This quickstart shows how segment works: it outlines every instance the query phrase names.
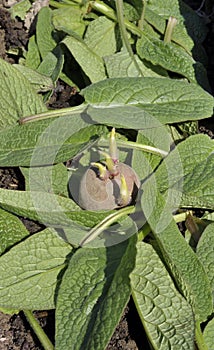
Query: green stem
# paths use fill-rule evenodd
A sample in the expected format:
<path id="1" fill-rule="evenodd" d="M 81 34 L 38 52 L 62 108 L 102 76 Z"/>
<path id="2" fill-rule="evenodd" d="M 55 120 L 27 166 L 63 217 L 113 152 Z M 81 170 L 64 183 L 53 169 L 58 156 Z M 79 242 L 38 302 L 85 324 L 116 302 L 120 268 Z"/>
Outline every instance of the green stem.
<path id="1" fill-rule="evenodd" d="M 165 158 L 168 154 L 168 152 L 158 148 L 152 146 L 146 145 L 131 141 L 126 141 L 118 139 L 117 141 L 117 145 L 122 148 L 128 148 L 140 150 L 145 152 L 149 153 Z M 99 146 L 107 146 L 109 145 L 109 141 L 107 141 L 103 138 L 101 138 L 99 142 Z"/>
<path id="2" fill-rule="evenodd" d="M 138 22 L 138 26 L 142 31 L 143 29 L 144 23 L 145 13 L 147 2 L 147 0 L 142 0 L 143 6 L 143 8 L 141 16 Z"/>
<path id="3" fill-rule="evenodd" d="M 140 242 L 144 240 L 147 235 L 151 232 L 151 229 L 148 223 L 146 223 L 140 230 L 138 234 L 138 242 Z"/>
<path id="4" fill-rule="evenodd" d="M 198 349 L 199 350 L 208 350 L 208 346 L 206 344 L 204 340 L 203 334 L 201 330 L 200 324 L 197 320 L 196 325 L 196 330 L 195 332 L 196 342 Z"/>
<path id="5" fill-rule="evenodd" d="M 119 219 L 124 216 L 132 213 L 135 211 L 135 207 L 133 206 L 129 206 L 115 212 L 109 215 L 95 226 L 91 229 L 87 235 L 83 238 L 79 244 L 80 248 L 81 247 L 90 242 L 100 235 L 104 230 L 112 224 Z"/>
<path id="6" fill-rule="evenodd" d="M 166 30 L 164 36 L 164 43 L 170 43 L 172 39 L 172 35 L 175 27 L 177 23 L 177 19 L 174 17 L 170 16 L 167 24 Z"/>
<path id="7" fill-rule="evenodd" d="M 103 14 L 107 17 L 117 22 L 117 17 L 115 14 L 115 13 L 112 8 L 108 6 L 104 3 L 102 1 L 96 0 L 97 1 L 93 1 L 89 2 L 89 7 L 90 7 L 96 11 L 97 11 Z M 130 22 L 126 19 L 124 19 L 124 21 L 126 28 L 132 32 L 134 34 L 140 37 L 141 37 L 142 33 L 142 32 L 137 26 Z"/>
<path id="8" fill-rule="evenodd" d="M 123 0 L 116 0 L 116 5 L 117 17 L 120 30 L 122 39 L 125 46 L 128 52 L 130 57 L 136 68 L 140 76 L 143 76 L 143 74 L 136 60 L 130 44 L 127 34 L 124 15 L 123 6 Z"/>
<path id="9" fill-rule="evenodd" d="M 30 325 L 34 331 L 36 335 L 40 341 L 45 350 L 54 350 L 54 347 L 50 340 L 47 336 L 46 334 L 41 327 L 31 311 L 27 310 L 23 310 L 24 313 Z"/>
<path id="10" fill-rule="evenodd" d="M 45 112 L 40 113 L 35 115 L 27 116 L 19 119 L 19 123 L 21 124 L 25 124 L 26 123 L 40 120 L 57 117 L 60 116 L 64 116 L 70 114 L 74 114 L 84 112 L 86 105 L 82 104 L 75 107 L 71 107 L 53 110 L 49 110 Z"/>
<path id="11" fill-rule="evenodd" d="M 149 153 L 163 157 L 166 157 L 168 154 L 169 153 L 163 150 L 152 146 L 140 144 L 140 143 L 130 141 L 126 141 L 118 140 L 117 143 L 119 145 L 123 145 L 129 148 L 132 148 L 144 151 L 148 153 Z"/>

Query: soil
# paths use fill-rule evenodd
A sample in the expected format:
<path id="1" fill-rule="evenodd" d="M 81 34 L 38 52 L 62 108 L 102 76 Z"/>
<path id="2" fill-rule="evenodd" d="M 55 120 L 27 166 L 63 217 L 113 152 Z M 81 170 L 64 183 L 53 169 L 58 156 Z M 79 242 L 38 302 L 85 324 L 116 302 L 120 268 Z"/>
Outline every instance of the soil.
<path id="1" fill-rule="evenodd" d="M 42 347 L 28 324 L 22 312 L 14 315 L 8 315 L 0 312 L 0 350 L 42 350 Z M 146 339 L 145 333 L 138 315 L 132 300 L 130 300 L 118 325 L 106 350 L 145 350 L 149 349 L 149 345 Z M 10 1 L 0 0 L 0 57 L 12 63 L 16 62 L 18 56 L 12 53 L 12 50 L 19 50 L 20 47 L 26 47 L 28 39 L 28 35 L 21 21 L 11 19 L 7 9 L 10 5 Z M 208 57 L 208 64 L 207 71 L 212 91 L 214 91 L 214 12 L 214 8 L 211 7 L 212 1 L 206 1 L 206 7 L 203 7 L 200 14 L 206 17 L 209 31 L 204 44 Z M 81 103 L 81 97 L 77 94 L 75 88 L 68 87 L 60 81 L 56 90 L 49 104 L 49 108 L 61 108 Z M 12 169 L 5 168 L 0 170 L 0 187 L 11 190 L 24 188 L 24 183 L 19 169 L 14 168 Z M 49 311 L 35 312 L 38 321 L 54 343 L 54 309 Z M 213 138 L 214 136 L 214 123 L 211 117 L 210 119 L 199 124 L 199 131 L 207 134 Z M 37 223 L 23 218 L 20 218 L 31 233 L 35 233 L 43 228 Z M 201 1 L 186 0 L 185 2 L 189 4 L 195 11 L 200 7 Z"/>

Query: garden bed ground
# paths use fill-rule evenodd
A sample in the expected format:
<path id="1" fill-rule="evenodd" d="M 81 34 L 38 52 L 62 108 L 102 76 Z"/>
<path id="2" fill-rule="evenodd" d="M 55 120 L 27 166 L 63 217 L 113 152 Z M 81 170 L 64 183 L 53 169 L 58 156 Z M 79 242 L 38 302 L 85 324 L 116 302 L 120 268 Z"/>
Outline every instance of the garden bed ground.
<path id="1" fill-rule="evenodd" d="M 30 328 L 22 313 L 11 316 L 0 313 L 0 350 L 40 350 L 42 348 Z M 114 334 L 106 350 L 120 349 L 135 350 L 147 350 L 146 339 L 143 345 L 142 340 L 143 329 L 137 313 L 131 300 L 130 301 Z M 5 9 L 11 4 L 9 1 L 0 0 L 0 57 L 13 63 L 15 56 L 7 54 L 8 50 L 22 46 L 27 44 L 28 37 L 21 22 L 17 22 L 11 19 Z M 214 91 L 214 14 L 207 19 L 209 31 L 205 43 L 205 48 L 207 52 L 209 61 L 208 66 L 208 75 L 212 91 Z M 0 187 L 10 189 L 23 189 L 23 180 L 20 172 L 16 169 L 0 169 Z M 60 108 L 75 104 L 78 98 L 74 91 L 69 86 L 61 85 L 60 93 L 56 94 L 51 103 L 54 108 Z M 36 315 L 40 323 L 53 341 L 54 335 L 54 311 L 37 312 Z M 204 121 L 200 126 L 201 132 L 207 133 L 213 138 L 214 122 L 210 119 L 208 122 Z M 33 233 L 38 231 L 42 228 L 38 224 L 28 220 L 22 219 L 29 231 Z M 200 1 L 194 1 L 188 0 L 187 2 L 195 11 L 200 5 Z"/>

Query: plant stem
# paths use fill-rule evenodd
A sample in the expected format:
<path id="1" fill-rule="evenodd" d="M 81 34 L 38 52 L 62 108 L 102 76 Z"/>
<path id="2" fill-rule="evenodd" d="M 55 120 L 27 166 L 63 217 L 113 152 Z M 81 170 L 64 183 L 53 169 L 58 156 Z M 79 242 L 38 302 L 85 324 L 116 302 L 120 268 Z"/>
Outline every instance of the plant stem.
<path id="1" fill-rule="evenodd" d="M 196 330 L 195 332 L 196 342 L 198 349 L 199 350 L 208 350 L 208 347 L 205 342 L 204 339 L 201 329 L 200 324 L 197 320 L 196 325 Z"/>
<path id="2" fill-rule="evenodd" d="M 129 206 L 117 211 L 112 214 L 109 215 L 95 226 L 91 229 L 87 235 L 83 238 L 79 244 L 80 248 L 81 247 L 95 239 L 100 234 L 108 227 L 112 224 L 119 219 L 124 216 L 132 213 L 135 211 L 135 207 L 133 206 Z"/>
<path id="3" fill-rule="evenodd" d="M 170 43 L 172 39 L 172 37 L 173 31 L 177 23 L 177 19 L 174 17 L 170 16 L 167 24 L 166 30 L 164 36 L 164 43 Z"/>
<path id="4" fill-rule="evenodd" d="M 143 6 L 143 8 L 141 16 L 138 22 L 138 26 L 142 31 L 143 29 L 145 15 L 145 13 L 147 2 L 147 0 L 142 0 Z"/>
<path id="5" fill-rule="evenodd" d="M 95 10 L 103 14 L 107 17 L 117 22 L 117 18 L 112 8 L 108 6 L 104 3 L 102 1 L 96 0 L 97 1 L 93 1 L 89 2 L 89 7 L 93 8 Z M 132 32 L 134 34 L 140 37 L 141 37 L 142 33 L 142 32 L 137 26 L 130 22 L 126 19 L 124 19 L 124 21 L 126 28 Z"/>
<path id="6" fill-rule="evenodd" d="M 117 141 L 117 145 L 122 148 L 128 148 L 140 150 L 145 152 L 149 153 L 165 158 L 168 154 L 168 152 L 158 148 L 152 146 L 146 145 L 131 141 L 126 141 L 118 139 Z M 102 137 L 99 141 L 99 146 L 107 146 L 109 145 L 109 141 L 107 141 L 103 138 Z"/>
<path id="7" fill-rule="evenodd" d="M 32 311 L 28 310 L 23 310 L 24 313 L 30 325 L 34 331 L 36 335 L 40 341 L 45 350 L 54 350 L 54 347 L 50 340 L 45 333 L 34 316 Z"/>
<path id="8" fill-rule="evenodd" d="M 84 111 L 86 107 L 87 106 L 82 104 L 75 107 L 71 107 L 53 110 L 48 110 L 48 111 L 33 115 L 24 117 L 19 119 L 19 124 L 27 124 L 25 123 L 41 120 L 56 117 L 60 116 L 64 116 L 70 114 L 74 114 L 84 112 Z"/>
<path id="9" fill-rule="evenodd" d="M 131 46 L 128 38 L 125 24 L 124 20 L 125 20 L 124 16 L 123 7 L 123 0 L 116 0 L 116 5 L 117 17 L 120 30 L 122 39 L 125 46 L 128 52 L 130 57 L 136 68 L 140 76 L 143 76 L 143 74 L 136 60 Z"/>

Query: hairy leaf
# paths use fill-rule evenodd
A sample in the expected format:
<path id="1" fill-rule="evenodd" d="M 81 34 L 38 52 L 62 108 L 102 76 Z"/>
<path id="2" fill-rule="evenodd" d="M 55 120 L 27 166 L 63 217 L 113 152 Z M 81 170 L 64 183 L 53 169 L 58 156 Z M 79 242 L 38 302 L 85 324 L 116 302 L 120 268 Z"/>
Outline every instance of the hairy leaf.
<path id="1" fill-rule="evenodd" d="M 20 118 L 31 114 L 43 112 L 47 110 L 46 106 L 43 104 L 41 96 L 38 96 L 28 80 L 14 67 L 12 65 L 1 59 L 0 62 L 0 83 L 1 87 L 0 94 L 0 128 L 4 128 L 8 127 L 12 125 L 16 125 Z"/>
<path id="2" fill-rule="evenodd" d="M 206 326 L 203 333 L 204 340 L 208 350 L 212 350 L 213 348 L 214 331 L 214 318 L 213 320 L 212 318 Z"/>
<path id="3" fill-rule="evenodd" d="M 166 202 L 158 191 L 154 177 L 143 184 L 143 194 L 141 200 L 142 209 L 147 220 L 150 226 L 162 256 L 166 263 L 170 272 L 175 280 L 181 292 L 192 306 L 195 314 L 196 320 L 205 321 L 212 311 L 212 296 L 208 278 L 197 256 L 181 235 L 179 230 L 173 218 L 167 202 Z"/>
<path id="4" fill-rule="evenodd" d="M 105 79 L 106 77 L 104 66 L 104 62 L 103 61 L 98 54 L 89 48 L 86 44 L 86 43 L 76 37 L 68 36 L 62 41 L 66 46 L 69 50 L 75 59 L 81 67 L 85 74 L 88 76 L 92 83 Z"/>
<path id="5" fill-rule="evenodd" d="M 0 306 L 7 308 L 30 309 L 50 309 L 55 307 L 55 293 L 60 271 L 64 268 L 67 255 L 71 253 L 72 249 L 70 245 L 66 243 L 55 234 L 54 230 L 48 229 L 33 235 L 28 238 L 14 247 L 10 249 L 10 251 L 0 257 Z"/>
<path id="6" fill-rule="evenodd" d="M 87 108 L 87 113 L 91 116 L 93 120 L 106 124 L 137 129 L 151 128 L 153 124 L 155 127 L 160 127 L 161 123 L 168 124 L 191 120 L 196 120 L 206 118 L 212 115 L 214 102 L 213 97 L 206 92 L 201 88 L 195 84 L 190 84 L 186 82 L 165 78 L 160 78 L 146 77 L 144 78 L 114 78 L 105 80 L 92 85 L 82 90 L 82 93 L 86 101 L 91 107 Z"/>
<path id="7" fill-rule="evenodd" d="M 177 348 L 186 350 L 193 349 L 194 341 L 194 322 L 193 313 L 191 307 L 177 290 L 165 267 L 155 251 L 150 245 L 140 242 L 137 246 L 136 266 L 131 275 L 132 294 L 139 314 L 144 325 L 146 331 L 154 349 L 161 350 Z"/>
<path id="8" fill-rule="evenodd" d="M 209 279 L 212 291 L 213 297 L 213 306 L 214 304 L 214 257 L 213 253 L 214 241 L 214 223 L 211 224 L 205 229 L 201 237 L 197 246 L 197 255 L 203 266 L 206 272 Z"/>
<path id="9" fill-rule="evenodd" d="M 68 198 L 59 196 L 52 193 L 29 191 L 9 191 L 5 189 L 0 189 L 0 207 L 17 215 L 26 217 L 30 219 L 38 221 L 44 224 L 61 228 L 66 227 L 82 231 L 82 238 L 87 232 L 85 226 L 92 227 L 107 216 L 111 212 L 107 211 L 103 211 L 99 212 L 82 210 L 75 202 Z"/>
<path id="10" fill-rule="evenodd" d="M 154 65 L 159 65 L 168 70 L 182 75 L 187 78 L 191 82 L 197 82 L 201 85 L 207 88 L 209 85 L 207 79 L 205 69 L 200 62 L 195 62 L 191 56 L 181 48 L 177 46 L 172 43 L 164 43 L 163 41 L 153 37 L 148 34 L 143 34 L 141 38 L 137 41 L 137 52 L 141 59 L 146 59 Z"/>
<path id="11" fill-rule="evenodd" d="M 84 39 L 84 40 L 88 47 L 95 52 L 101 57 L 106 56 L 112 54 L 116 51 L 117 47 L 117 44 L 115 34 L 115 23 L 107 18 L 103 16 L 102 16 L 89 23 Z"/>
<path id="12" fill-rule="evenodd" d="M 214 141 L 210 139 L 207 135 L 195 135 L 188 138 L 177 146 L 164 160 L 155 173 L 156 177 L 157 185 L 160 191 L 165 194 L 174 206 L 195 207 L 214 209 L 213 173 L 214 159 Z"/>
<path id="13" fill-rule="evenodd" d="M 52 19 L 54 27 L 58 30 L 64 31 L 65 32 L 71 35 L 75 33 L 81 36 L 84 34 L 86 24 L 83 20 L 83 15 L 82 8 L 80 8 L 71 3 L 70 6 L 63 7 L 52 11 L 52 15 L 53 15 Z"/>
<path id="14" fill-rule="evenodd" d="M 103 350 L 107 345 L 128 301 L 130 294 L 130 288 L 129 273 L 133 270 L 134 266 L 136 250 L 135 246 L 136 236 L 120 244 L 107 248 L 92 249 L 87 248 L 79 250 L 72 256 L 67 270 L 64 275 L 58 292 L 56 311 L 56 350 L 75 348 L 81 350 Z"/>
<path id="15" fill-rule="evenodd" d="M 57 163 L 58 162 L 66 161 L 93 144 L 99 136 L 106 132 L 105 127 L 98 125 L 91 125 L 83 120 L 80 114 L 70 115 L 68 112 L 68 116 L 64 117 L 49 119 L 12 127 L 0 131 L 0 166 L 38 166 Z"/>
<path id="16" fill-rule="evenodd" d="M 23 239 L 24 238 L 30 234 L 20 220 L 15 216 L 9 213 L 4 210 L 0 209 L 0 255 L 7 249 L 8 249 L 16 243 Z"/>
<path id="17" fill-rule="evenodd" d="M 14 67 L 18 70 L 25 76 L 32 86 L 37 92 L 43 92 L 51 90 L 54 88 L 53 81 L 48 77 L 26 66 L 24 66 L 20 64 L 15 64 Z"/>
<path id="18" fill-rule="evenodd" d="M 44 59 L 48 53 L 54 49 L 56 45 L 56 43 L 53 38 L 52 33 L 54 28 L 52 22 L 52 13 L 51 9 L 47 7 L 43 7 L 39 12 L 37 20 L 36 31 L 36 40 L 42 59 Z"/>

